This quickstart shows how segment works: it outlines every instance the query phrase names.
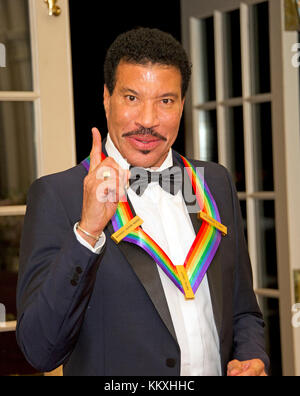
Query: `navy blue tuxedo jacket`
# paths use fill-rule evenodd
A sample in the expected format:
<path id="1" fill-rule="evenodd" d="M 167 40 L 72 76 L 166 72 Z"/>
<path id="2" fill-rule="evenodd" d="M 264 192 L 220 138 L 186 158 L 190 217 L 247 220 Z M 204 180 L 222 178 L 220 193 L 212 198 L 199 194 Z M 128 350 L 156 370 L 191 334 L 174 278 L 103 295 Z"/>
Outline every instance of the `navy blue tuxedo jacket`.
<path id="1" fill-rule="evenodd" d="M 114 230 L 110 222 L 105 231 L 107 241 L 104 249 L 100 255 L 96 255 L 80 244 L 74 235 L 73 226 L 81 217 L 83 193 L 83 182 L 87 172 L 81 164 L 67 171 L 42 178 L 34 182 L 30 189 L 21 246 L 20 266 L 17 296 L 18 315 L 17 334 L 18 343 L 28 361 L 39 371 L 50 371 L 63 364 L 65 375 L 126 376 L 180 376 L 180 350 L 156 265 L 152 258 L 137 246 L 124 242 L 117 246 L 110 237 Z M 215 321 L 220 341 L 220 354 L 224 376 L 227 364 L 231 359 L 246 360 L 254 358 L 261 358 L 268 368 L 269 361 L 264 349 L 264 323 L 253 291 L 251 269 L 236 191 L 226 169 L 216 164 L 197 161 L 191 161 L 194 165 L 205 169 L 205 179 L 217 204 L 222 221 L 228 228 L 228 236 L 224 237 L 207 273 Z M 196 234 L 202 224 L 196 214 L 190 214 Z M 179 155 L 174 152 L 174 163 L 178 165 Z"/>

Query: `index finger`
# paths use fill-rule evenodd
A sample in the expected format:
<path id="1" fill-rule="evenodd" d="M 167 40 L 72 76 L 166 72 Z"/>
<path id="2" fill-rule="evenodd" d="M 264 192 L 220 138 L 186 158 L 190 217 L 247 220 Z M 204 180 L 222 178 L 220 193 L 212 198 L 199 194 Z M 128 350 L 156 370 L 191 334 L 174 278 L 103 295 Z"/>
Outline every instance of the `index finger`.
<path id="1" fill-rule="evenodd" d="M 91 172 L 97 168 L 100 163 L 101 165 L 102 147 L 102 142 L 101 135 L 98 129 L 93 127 L 92 131 L 93 139 L 93 144 L 92 149 L 90 155 L 90 172 Z"/>

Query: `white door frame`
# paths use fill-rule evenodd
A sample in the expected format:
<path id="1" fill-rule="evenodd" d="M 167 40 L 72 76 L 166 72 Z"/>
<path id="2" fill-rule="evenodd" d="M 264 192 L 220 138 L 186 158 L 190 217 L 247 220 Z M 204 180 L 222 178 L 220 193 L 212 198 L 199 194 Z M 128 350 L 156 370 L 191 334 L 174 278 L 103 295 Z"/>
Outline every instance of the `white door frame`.
<path id="1" fill-rule="evenodd" d="M 284 0 L 269 0 L 270 8 L 271 93 L 264 95 L 258 95 L 251 97 L 248 85 L 249 63 L 247 48 L 249 35 L 246 22 L 248 6 L 259 3 L 266 0 L 211 0 L 206 2 L 197 0 L 182 0 L 182 25 L 183 43 L 193 61 L 197 63 L 197 57 L 201 56 L 195 33 L 195 19 L 214 16 L 215 25 L 216 49 L 216 63 L 217 103 L 221 103 L 224 99 L 222 88 L 223 61 L 221 41 L 221 13 L 240 8 L 241 16 L 242 64 L 243 86 L 243 99 L 232 99 L 244 107 L 246 161 L 247 180 L 253 180 L 250 168 L 247 164 L 252 162 L 251 136 L 248 130 L 251 121 L 249 106 L 255 99 L 255 103 L 272 102 L 274 177 L 275 191 L 271 193 L 258 193 L 251 198 L 270 199 L 275 199 L 277 244 L 278 280 L 279 290 L 257 289 L 257 275 L 258 271 L 255 244 L 256 239 L 252 203 L 248 204 L 249 250 L 253 267 L 254 277 L 254 285 L 258 296 L 270 297 L 279 299 L 283 375 L 300 375 L 300 329 L 293 328 L 291 324 L 292 316 L 292 307 L 295 302 L 293 279 L 294 270 L 300 268 L 300 242 L 298 226 L 300 222 L 300 212 L 298 204 L 300 200 L 300 185 L 299 180 L 300 162 L 299 81 L 299 70 L 293 67 L 291 60 L 294 54 L 291 50 L 292 45 L 298 41 L 297 32 L 284 32 Z M 197 158 L 199 152 L 197 130 L 194 110 L 197 105 L 193 91 L 193 86 L 197 86 L 197 65 L 195 65 L 192 87 L 188 94 L 186 102 L 186 139 L 187 155 Z M 224 130 L 225 122 L 225 116 L 221 106 L 217 108 L 218 122 L 219 159 L 222 164 L 227 165 L 226 150 L 226 142 Z M 251 183 L 246 187 L 251 191 Z"/>
<path id="2" fill-rule="evenodd" d="M 49 16 L 44 0 L 28 0 L 29 8 L 32 65 L 33 81 L 33 91 L 19 92 L 13 91 L 5 92 L 0 90 L 0 101 L 11 102 L 32 102 L 34 106 L 36 161 L 37 177 L 62 171 L 76 165 L 75 130 L 73 100 L 72 65 L 69 16 L 69 0 L 59 0 L 58 3 L 62 11 L 59 17 Z M 0 207 L 0 216 L 25 216 L 26 206 L 23 206 L 8 206 Z M 16 325 L 15 321 L 0 325 L 0 332 L 15 331 Z"/>

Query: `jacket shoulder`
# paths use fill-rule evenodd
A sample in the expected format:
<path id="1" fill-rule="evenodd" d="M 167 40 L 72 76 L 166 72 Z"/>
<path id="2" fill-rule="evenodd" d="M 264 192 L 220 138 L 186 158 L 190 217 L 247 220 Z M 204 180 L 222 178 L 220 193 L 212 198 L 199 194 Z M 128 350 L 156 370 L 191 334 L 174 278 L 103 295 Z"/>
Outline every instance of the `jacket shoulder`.
<path id="1" fill-rule="evenodd" d="M 45 182 L 54 186 L 64 185 L 68 186 L 71 184 L 82 183 L 82 182 L 84 178 L 87 174 L 87 172 L 84 167 L 80 164 L 64 171 L 44 176 L 39 179 L 40 181 Z"/>
<path id="2" fill-rule="evenodd" d="M 31 202 L 36 202 L 37 199 L 44 199 L 52 205 L 62 205 L 71 218 L 77 215 L 78 210 L 80 210 L 82 204 L 83 190 L 83 182 L 87 172 L 81 164 L 65 171 L 41 177 L 32 184 L 29 190 L 27 198 L 27 204 Z"/>
<path id="3" fill-rule="evenodd" d="M 31 187 L 32 189 L 38 185 L 45 185 L 52 189 L 57 194 L 61 196 L 65 196 L 69 192 L 73 192 L 77 190 L 82 188 L 83 181 L 88 172 L 84 168 L 81 164 L 64 171 L 57 173 L 44 176 L 36 180 Z"/>

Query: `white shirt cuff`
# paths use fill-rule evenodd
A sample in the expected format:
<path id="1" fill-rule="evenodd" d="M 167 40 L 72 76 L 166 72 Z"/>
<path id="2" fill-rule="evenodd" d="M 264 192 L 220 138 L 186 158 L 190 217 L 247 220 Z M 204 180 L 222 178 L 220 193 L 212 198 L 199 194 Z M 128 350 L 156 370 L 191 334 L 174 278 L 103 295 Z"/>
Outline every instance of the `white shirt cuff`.
<path id="1" fill-rule="evenodd" d="M 84 239 L 80 236 L 76 229 L 76 227 L 78 223 L 76 223 L 73 229 L 76 237 L 78 241 L 79 242 L 84 246 L 95 254 L 100 254 L 102 249 L 104 246 L 106 241 L 106 237 L 103 231 L 99 240 L 96 244 L 95 247 L 93 247 Z"/>

